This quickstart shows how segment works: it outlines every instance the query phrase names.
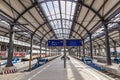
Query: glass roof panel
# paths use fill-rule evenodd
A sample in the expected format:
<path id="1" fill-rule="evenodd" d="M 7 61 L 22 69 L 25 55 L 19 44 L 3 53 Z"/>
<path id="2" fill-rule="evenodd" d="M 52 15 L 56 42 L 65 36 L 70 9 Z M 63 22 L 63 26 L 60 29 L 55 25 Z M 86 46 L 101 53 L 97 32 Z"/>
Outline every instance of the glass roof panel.
<path id="1" fill-rule="evenodd" d="M 74 14 L 76 5 L 77 4 L 73 1 L 75 0 L 71 1 L 60 1 L 62 0 L 58 1 L 57 0 L 55 1 L 45 1 L 45 2 L 40 4 L 42 7 L 48 19 L 48 20 L 52 20 L 50 23 L 50 24 L 52 27 L 54 31 L 58 38 L 58 39 L 61 38 L 67 38 L 65 39 L 69 38 L 71 28 L 72 24 L 71 26 L 72 22 L 71 22 L 73 19 Z M 59 34 L 61 35 L 58 35 Z"/>

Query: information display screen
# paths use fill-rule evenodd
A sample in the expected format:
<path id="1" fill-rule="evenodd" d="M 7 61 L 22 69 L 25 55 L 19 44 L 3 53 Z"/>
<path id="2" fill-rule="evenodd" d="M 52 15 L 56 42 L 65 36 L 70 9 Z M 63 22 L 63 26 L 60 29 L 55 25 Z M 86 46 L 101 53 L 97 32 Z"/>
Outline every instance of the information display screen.
<path id="1" fill-rule="evenodd" d="M 48 46 L 63 46 L 63 40 L 48 40 Z"/>
<path id="2" fill-rule="evenodd" d="M 82 41 L 80 40 L 66 40 L 66 46 L 82 46 Z"/>

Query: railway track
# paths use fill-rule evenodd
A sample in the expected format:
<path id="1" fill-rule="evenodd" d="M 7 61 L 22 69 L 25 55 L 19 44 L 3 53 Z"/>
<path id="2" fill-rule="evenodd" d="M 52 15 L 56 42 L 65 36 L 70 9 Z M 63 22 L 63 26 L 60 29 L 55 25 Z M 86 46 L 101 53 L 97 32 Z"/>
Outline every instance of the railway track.
<path id="1" fill-rule="evenodd" d="M 116 75 L 105 70 L 101 71 L 101 72 L 109 76 L 110 77 L 114 78 L 116 80 L 120 80 L 120 76 Z"/>

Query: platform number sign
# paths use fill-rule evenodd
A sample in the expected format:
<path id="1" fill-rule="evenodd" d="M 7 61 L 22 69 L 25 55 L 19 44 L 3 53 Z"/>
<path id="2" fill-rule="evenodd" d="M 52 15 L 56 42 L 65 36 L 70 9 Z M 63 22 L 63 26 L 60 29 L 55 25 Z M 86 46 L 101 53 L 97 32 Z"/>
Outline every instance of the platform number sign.
<path id="1" fill-rule="evenodd" d="M 63 46 L 63 40 L 48 40 L 48 46 Z"/>
<path id="2" fill-rule="evenodd" d="M 67 41 L 65 42 L 66 44 L 65 45 L 68 46 L 82 46 L 82 41 L 78 39 L 66 39 L 68 40 L 48 40 L 48 46 L 64 46 L 64 45 L 64 41 Z"/>
<path id="3" fill-rule="evenodd" d="M 80 40 L 66 40 L 66 46 L 82 46 L 82 41 Z"/>

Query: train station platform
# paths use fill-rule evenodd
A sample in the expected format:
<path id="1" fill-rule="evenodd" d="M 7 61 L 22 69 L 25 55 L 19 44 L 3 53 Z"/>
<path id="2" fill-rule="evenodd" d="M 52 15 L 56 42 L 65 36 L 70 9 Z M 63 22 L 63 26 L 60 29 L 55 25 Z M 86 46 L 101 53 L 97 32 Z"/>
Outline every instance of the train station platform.
<path id="1" fill-rule="evenodd" d="M 29 67 L 29 61 L 25 61 L 23 62 L 19 62 L 14 64 L 14 65 L 17 69 L 17 73 L 7 74 L 3 74 L 5 75 L 0 74 L 0 80 L 19 80 L 17 79 L 24 75 L 25 74 L 30 72 L 25 72 Z M 41 59 L 48 59 L 48 61 L 50 61 L 58 57 L 60 55 L 56 55 L 56 56 L 45 57 Z M 31 61 L 31 65 L 34 66 L 36 64 L 37 60 L 35 59 Z M 1 66 L 0 67 L 0 72 L 1 70 L 1 69 L 5 67 L 5 65 Z M 24 71 L 24 74 L 23 73 Z"/>
<path id="2" fill-rule="evenodd" d="M 98 62 L 97 60 L 93 60 L 95 64 L 96 64 L 104 68 L 107 72 L 120 76 L 120 70 L 119 72 L 120 66 L 120 64 L 112 63 L 112 65 L 108 65 L 105 63 Z"/>
<path id="3" fill-rule="evenodd" d="M 107 71 L 107 75 L 109 72 L 109 76 L 114 77 L 117 79 L 115 80 L 120 80 L 120 73 L 119 68 L 120 70 L 120 64 L 118 64 L 114 62 L 114 58 L 112 56 L 111 61 L 112 59 L 112 65 L 107 65 L 107 63 L 105 63 L 106 58 L 101 56 L 97 57 L 93 57 L 95 58 L 91 61 L 98 66 L 99 66 L 105 70 L 105 72 L 106 70 L 105 75 Z M 76 59 L 81 61 L 82 59 L 78 57 L 74 56 L 71 57 L 77 58 Z"/>
<path id="4" fill-rule="evenodd" d="M 60 59 L 60 57 L 56 59 L 36 69 L 28 73 L 27 74 L 23 73 L 24 74 L 26 75 L 24 75 L 21 77 L 22 78 L 17 80 L 21 80 L 89 80 L 87 79 L 92 80 L 116 80 L 112 78 L 111 78 L 108 76 L 96 70 L 95 70 L 88 66 L 78 60 L 74 58 L 70 57 L 70 60 L 67 60 L 67 66 L 65 69 L 63 65 L 64 64 L 63 60 Z"/>

